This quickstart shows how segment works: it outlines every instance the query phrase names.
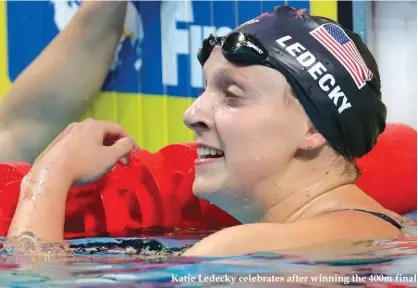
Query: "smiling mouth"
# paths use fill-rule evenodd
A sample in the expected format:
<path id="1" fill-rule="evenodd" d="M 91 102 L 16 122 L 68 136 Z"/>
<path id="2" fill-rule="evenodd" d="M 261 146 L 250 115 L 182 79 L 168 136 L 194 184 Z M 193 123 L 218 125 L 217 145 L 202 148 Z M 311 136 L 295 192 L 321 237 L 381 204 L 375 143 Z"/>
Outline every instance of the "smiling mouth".
<path id="1" fill-rule="evenodd" d="M 206 147 L 202 146 L 197 149 L 198 154 L 198 158 L 200 159 L 219 158 L 224 157 L 224 152 L 221 150 L 214 148 L 210 147 Z"/>

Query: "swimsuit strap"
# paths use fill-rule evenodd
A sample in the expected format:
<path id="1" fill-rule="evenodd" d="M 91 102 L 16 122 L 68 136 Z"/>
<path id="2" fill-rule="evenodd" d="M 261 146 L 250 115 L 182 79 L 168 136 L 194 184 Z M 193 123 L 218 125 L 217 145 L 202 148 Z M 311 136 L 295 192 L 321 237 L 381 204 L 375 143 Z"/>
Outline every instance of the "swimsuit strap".
<path id="1" fill-rule="evenodd" d="M 360 209 L 343 209 L 341 210 L 336 210 L 339 211 L 351 210 L 358 211 L 368 213 L 373 215 L 391 224 L 400 230 L 402 229 L 402 226 L 396 221 L 392 218 L 387 215 L 382 213 L 376 212 Z"/>

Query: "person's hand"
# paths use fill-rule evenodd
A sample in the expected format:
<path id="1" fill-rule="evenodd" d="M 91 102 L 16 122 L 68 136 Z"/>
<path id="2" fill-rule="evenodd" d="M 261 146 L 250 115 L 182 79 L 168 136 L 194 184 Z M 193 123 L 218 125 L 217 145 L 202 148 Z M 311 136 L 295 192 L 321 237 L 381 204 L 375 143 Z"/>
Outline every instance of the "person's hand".
<path id="1" fill-rule="evenodd" d="M 125 165 L 129 162 L 128 153 L 139 147 L 121 126 L 111 122 L 99 121 L 88 119 L 80 123 L 74 123 L 68 126 L 46 149 L 37 159 L 34 164 L 33 171 L 39 171 L 41 169 L 59 169 L 69 177 L 73 184 L 82 185 L 93 182 L 99 179 L 113 167 L 118 161 Z"/>

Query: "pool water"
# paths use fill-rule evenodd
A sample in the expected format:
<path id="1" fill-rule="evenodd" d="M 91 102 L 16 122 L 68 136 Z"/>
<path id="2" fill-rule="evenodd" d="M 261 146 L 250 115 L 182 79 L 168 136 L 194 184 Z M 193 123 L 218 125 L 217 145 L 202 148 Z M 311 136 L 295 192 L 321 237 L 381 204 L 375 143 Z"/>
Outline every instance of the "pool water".
<path id="1" fill-rule="evenodd" d="M 416 239 L 416 222 L 405 218 L 406 229 L 401 237 L 385 241 L 365 241 L 354 243 L 329 243 L 312 251 L 312 246 L 303 250 L 260 253 L 230 257 L 188 258 L 180 256 L 183 251 L 213 231 L 174 230 L 159 236 L 120 239 L 104 238 L 78 239 L 70 242 L 73 255 L 29 255 L 17 254 L 3 247 L 0 254 L 0 287 L 183 287 L 202 287 L 213 286 L 220 287 L 233 285 L 239 287 L 337 287 L 349 286 L 366 287 L 416 287 L 417 260 Z"/>

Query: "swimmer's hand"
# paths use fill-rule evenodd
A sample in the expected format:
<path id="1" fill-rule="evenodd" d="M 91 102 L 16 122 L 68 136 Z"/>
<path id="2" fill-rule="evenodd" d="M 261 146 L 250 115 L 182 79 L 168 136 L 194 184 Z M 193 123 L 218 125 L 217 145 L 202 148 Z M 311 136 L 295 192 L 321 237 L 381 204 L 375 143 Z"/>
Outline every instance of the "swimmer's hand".
<path id="1" fill-rule="evenodd" d="M 57 169 L 66 175 L 73 184 L 80 185 L 84 185 L 95 181 L 99 179 L 106 173 L 118 162 L 125 165 L 129 163 L 128 153 L 139 147 L 122 127 L 117 124 L 110 122 L 88 119 L 80 123 L 72 123 L 56 138 L 38 158 L 34 163 L 33 172 L 44 169 L 52 170 Z"/>

